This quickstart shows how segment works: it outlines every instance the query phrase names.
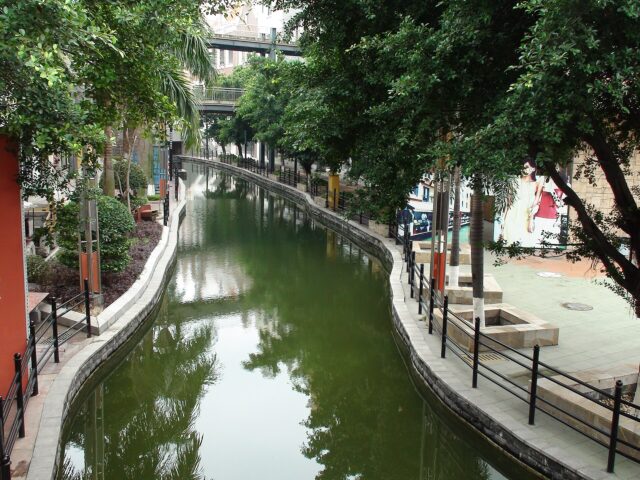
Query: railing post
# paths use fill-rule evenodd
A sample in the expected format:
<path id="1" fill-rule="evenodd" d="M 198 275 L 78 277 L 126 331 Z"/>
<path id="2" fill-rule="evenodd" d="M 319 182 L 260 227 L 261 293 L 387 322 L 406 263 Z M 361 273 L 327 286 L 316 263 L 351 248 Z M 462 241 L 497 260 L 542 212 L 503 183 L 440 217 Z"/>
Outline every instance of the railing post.
<path id="1" fill-rule="evenodd" d="M 3 455 L 3 456 L 0 462 L 0 471 L 2 478 L 2 480 L 10 480 L 11 478 L 11 473 L 10 469 L 11 461 L 9 455 Z"/>
<path id="2" fill-rule="evenodd" d="M 622 387 L 623 385 L 621 380 L 617 380 L 615 385 L 614 402 L 613 412 L 611 424 L 611 429 L 609 449 L 607 468 L 608 473 L 614 473 L 614 467 L 617 444 L 618 436 L 618 431 L 620 412 L 621 405 Z"/>
<path id="3" fill-rule="evenodd" d="M 447 334 L 448 312 L 448 295 L 445 295 L 444 300 L 443 311 L 442 320 L 443 318 L 442 325 L 441 352 L 441 358 L 446 358 L 446 346 Z"/>
<path id="4" fill-rule="evenodd" d="M 329 209 L 329 189 L 327 184 L 326 200 L 325 203 L 325 208 Z"/>
<path id="5" fill-rule="evenodd" d="M 19 429 L 19 438 L 25 438 L 24 405 L 24 398 L 22 376 L 22 357 L 19 353 L 15 353 L 14 357 L 15 381 L 17 385 L 16 397 L 17 409 L 16 415 L 19 415 L 20 426 Z"/>
<path id="6" fill-rule="evenodd" d="M 0 460 L 4 458 L 5 453 L 4 448 L 4 398 L 0 395 Z M 5 479 L 1 475 L 0 478 Z"/>
<path id="7" fill-rule="evenodd" d="M 415 252 L 411 252 L 410 257 L 410 267 L 409 276 L 410 294 L 410 298 L 414 298 L 415 275 Z"/>
<path id="8" fill-rule="evenodd" d="M 532 372 L 530 392 L 529 407 L 529 425 L 534 425 L 535 419 L 535 415 L 537 395 L 537 382 L 539 363 L 539 352 L 540 348 L 539 345 L 535 345 L 533 351 L 533 357 Z"/>
<path id="9" fill-rule="evenodd" d="M 480 335 L 480 318 L 476 316 L 475 320 L 474 331 L 474 341 L 473 364 L 472 388 L 477 388 L 477 383 L 479 363 L 479 357 Z"/>
<path id="10" fill-rule="evenodd" d="M 32 319 L 29 324 L 29 332 L 30 332 L 28 344 L 32 346 L 31 356 L 31 374 L 34 379 L 33 384 L 33 388 L 31 394 L 33 396 L 37 396 L 39 392 L 38 379 L 37 363 L 36 342 L 35 325 Z"/>
<path id="11" fill-rule="evenodd" d="M 407 279 L 408 285 L 412 286 L 412 254 L 408 252 L 407 259 Z M 411 291 L 411 298 L 413 298 L 413 294 Z"/>
<path id="12" fill-rule="evenodd" d="M 91 319 L 90 304 L 90 300 L 89 283 L 87 277 L 84 280 L 84 296 L 85 310 L 87 330 L 87 338 L 91 338 Z"/>
<path id="13" fill-rule="evenodd" d="M 56 297 L 52 297 L 51 301 L 52 311 L 51 316 L 54 353 L 54 362 L 59 364 L 59 345 L 58 336 L 57 313 L 57 302 Z"/>
<path id="14" fill-rule="evenodd" d="M 418 314 L 422 314 L 422 300 L 424 284 L 424 263 L 420 264 L 419 279 L 418 305 Z"/>
<path id="15" fill-rule="evenodd" d="M 428 333 L 431 334 L 433 333 L 433 326 L 434 308 L 435 294 L 434 289 L 434 285 L 435 283 L 433 278 L 431 278 L 430 281 L 430 292 L 429 315 L 429 324 Z"/>
<path id="16" fill-rule="evenodd" d="M 179 176 L 177 171 L 177 167 L 176 166 L 176 170 L 174 186 L 175 200 L 177 201 L 179 198 Z"/>
<path id="17" fill-rule="evenodd" d="M 336 211 L 337 211 L 336 199 L 337 197 L 337 190 L 335 187 L 333 190 L 333 210 Z"/>

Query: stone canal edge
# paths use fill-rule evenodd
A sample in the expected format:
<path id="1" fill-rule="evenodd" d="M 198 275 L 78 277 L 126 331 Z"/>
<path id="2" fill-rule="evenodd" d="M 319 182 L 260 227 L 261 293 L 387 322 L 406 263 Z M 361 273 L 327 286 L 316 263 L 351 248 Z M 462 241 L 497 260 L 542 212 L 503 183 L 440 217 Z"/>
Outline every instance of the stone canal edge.
<path id="1" fill-rule="evenodd" d="M 176 257 L 179 226 L 185 214 L 186 201 L 183 193 L 180 200 L 172 211 L 167 228 L 164 228 L 160 241 L 151 254 L 140 276 L 128 291 L 101 313 L 98 318 L 100 336 L 95 336 L 64 365 L 53 382 L 45 400 L 31 460 L 26 478 L 28 480 L 47 480 L 55 478 L 62 440 L 62 428 L 71 404 L 85 382 L 97 368 L 131 337 L 161 299 Z M 181 184 L 180 190 L 184 193 L 184 188 Z"/>
<path id="2" fill-rule="evenodd" d="M 478 390 L 472 391 L 425 340 L 416 321 L 408 310 L 402 285 L 403 260 L 393 241 L 316 204 L 309 194 L 274 180 L 228 164 L 189 157 L 189 161 L 215 168 L 256 184 L 303 207 L 314 219 L 354 242 L 381 261 L 389 274 L 394 333 L 418 388 L 432 393 L 448 411 L 464 421 L 494 445 L 505 451 L 522 464 L 548 477 L 571 480 L 596 478 L 549 453 L 527 441 L 522 426 L 516 432 L 495 418 L 501 409 L 493 407 L 492 399 Z M 118 300 L 118 309 L 110 309 L 107 329 L 72 357 L 57 376 L 45 401 L 27 480 L 54 480 L 61 448 L 62 428 L 72 402 L 90 375 L 134 334 L 161 298 L 176 256 L 179 225 L 184 216 L 186 201 L 182 199 L 172 213 L 168 227 L 163 233 L 160 243 L 152 253 L 140 277 L 128 292 Z"/>
<path id="3" fill-rule="evenodd" d="M 449 368 L 446 359 L 440 359 L 440 350 L 427 343 L 418 324 L 408 309 L 402 284 L 404 264 L 401 253 L 394 241 L 382 236 L 359 224 L 318 205 L 309 194 L 278 181 L 229 164 L 192 157 L 183 157 L 190 161 L 215 168 L 251 182 L 291 201 L 303 208 L 315 219 L 332 230 L 349 239 L 381 261 L 389 274 L 389 282 L 391 295 L 394 332 L 413 379 L 419 390 L 432 393 L 449 412 L 464 421 L 493 445 L 506 452 L 522 465 L 550 478 L 567 480 L 607 478 L 616 478 L 601 471 L 586 471 L 578 465 L 572 465 L 571 457 L 559 458 L 557 452 L 550 452 L 536 446 L 526 437 L 533 437 L 528 425 L 512 422 L 508 425 L 494 399 L 479 389 L 472 389 L 470 382 L 464 383 L 458 374 Z"/>

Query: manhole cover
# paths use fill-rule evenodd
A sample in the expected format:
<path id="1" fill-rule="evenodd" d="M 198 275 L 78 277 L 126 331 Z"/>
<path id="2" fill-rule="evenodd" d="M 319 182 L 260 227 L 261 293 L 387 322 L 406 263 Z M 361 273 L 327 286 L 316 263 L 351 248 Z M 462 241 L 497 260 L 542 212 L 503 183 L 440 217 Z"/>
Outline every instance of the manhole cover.
<path id="1" fill-rule="evenodd" d="M 554 272 L 538 272 L 537 275 L 541 277 L 548 278 L 558 278 L 562 277 L 562 275 L 558 273 Z"/>
<path id="2" fill-rule="evenodd" d="M 588 311 L 593 310 L 593 307 L 587 304 L 574 302 L 566 302 L 568 303 L 563 303 L 562 306 L 567 309 L 575 311 Z"/>

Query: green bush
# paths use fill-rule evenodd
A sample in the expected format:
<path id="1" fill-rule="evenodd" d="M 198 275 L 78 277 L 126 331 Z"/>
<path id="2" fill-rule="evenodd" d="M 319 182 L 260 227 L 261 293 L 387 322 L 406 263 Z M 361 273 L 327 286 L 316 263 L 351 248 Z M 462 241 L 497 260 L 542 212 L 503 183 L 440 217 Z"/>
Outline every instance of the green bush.
<path id="1" fill-rule="evenodd" d="M 130 187 L 136 196 L 140 193 L 146 193 L 146 189 L 148 185 L 148 179 L 143 169 L 139 165 L 132 162 L 129 175 Z M 113 163 L 115 187 L 123 193 L 126 188 L 126 182 L 127 162 L 124 160 L 115 160 Z M 102 175 L 100 179 L 100 188 L 103 188 L 104 175 Z"/>
<path id="2" fill-rule="evenodd" d="M 148 195 L 147 198 L 148 201 L 156 201 L 160 200 L 160 195 L 158 194 L 151 194 L 153 195 Z"/>
<path id="3" fill-rule="evenodd" d="M 50 269 L 49 270 L 49 265 L 45 260 L 45 259 L 38 255 L 29 255 L 26 257 L 27 275 L 27 279 L 29 283 L 43 284 L 47 282 Z"/>
<path id="4" fill-rule="evenodd" d="M 131 197 L 130 201 L 132 210 L 134 210 L 148 203 L 149 201 L 147 197 L 145 196 L 138 196 L 136 197 Z"/>
<path id="5" fill-rule="evenodd" d="M 128 234 L 134 229 L 135 224 L 131 215 L 123 204 L 114 198 L 102 195 L 98 195 L 97 199 L 100 236 L 101 267 L 103 271 L 122 272 L 130 262 L 129 249 L 131 242 Z M 78 250 L 79 206 L 75 201 L 71 201 L 62 208 L 58 213 L 56 228 L 58 232 L 58 241 L 61 251 L 58 257 L 61 263 L 73 268 L 78 268 Z"/>

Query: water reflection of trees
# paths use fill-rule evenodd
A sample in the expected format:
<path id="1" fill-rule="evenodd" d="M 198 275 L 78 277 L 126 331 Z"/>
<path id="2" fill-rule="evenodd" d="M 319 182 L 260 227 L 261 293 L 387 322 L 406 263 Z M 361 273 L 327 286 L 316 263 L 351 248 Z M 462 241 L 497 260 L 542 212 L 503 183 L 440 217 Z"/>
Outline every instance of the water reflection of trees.
<path id="1" fill-rule="evenodd" d="M 261 371 L 265 376 L 274 376 L 283 369 L 287 371 L 295 388 L 309 397 L 310 413 L 304 424 L 308 430 L 307 441 L 301 448 L 303 454 L 324 466 L 317 479 L 487 479 L 489 475 L 486 464 L 427 408 L 411 384 L 392 338 L 385 275 L 360 249 L 335 234 L 318 229 L 297 207 L 276 197 L 257 192 L 237 208 L 244 211 L 225 234 L 230 239 L 241 238 L 250 244 L 238 250 L 238 260 L 254 283 L 245 301 L 264 310 L 274 319 L 268 328 L 261 328 L 259 350 L 245 362 L 245 369 Z M 220 202 L 214 206 L 217 217 L 225 217 L 224 210 L 231 208 L 228 203 Z"/>
<path id="2" fill-rule="evenodd" d="M 74 419 L 68 444 L 78 446 L 84 453 L 84 468 L 74 464 L 75 472 L 68 468 L 63 478 L 174 479 L 192 479 L 201 478 L 199 470 L 201 437 L 194 429 L 194 422 L 198 415 L 198 405 L 204 389 L 215 380 L 215 358 L 208 353 L 213 333 L 211 326 L 184 324 L 172 314 L 165 300 L 154 326 L 134 348 L 124 363 L 105 381 L 93 391 Z"/>

